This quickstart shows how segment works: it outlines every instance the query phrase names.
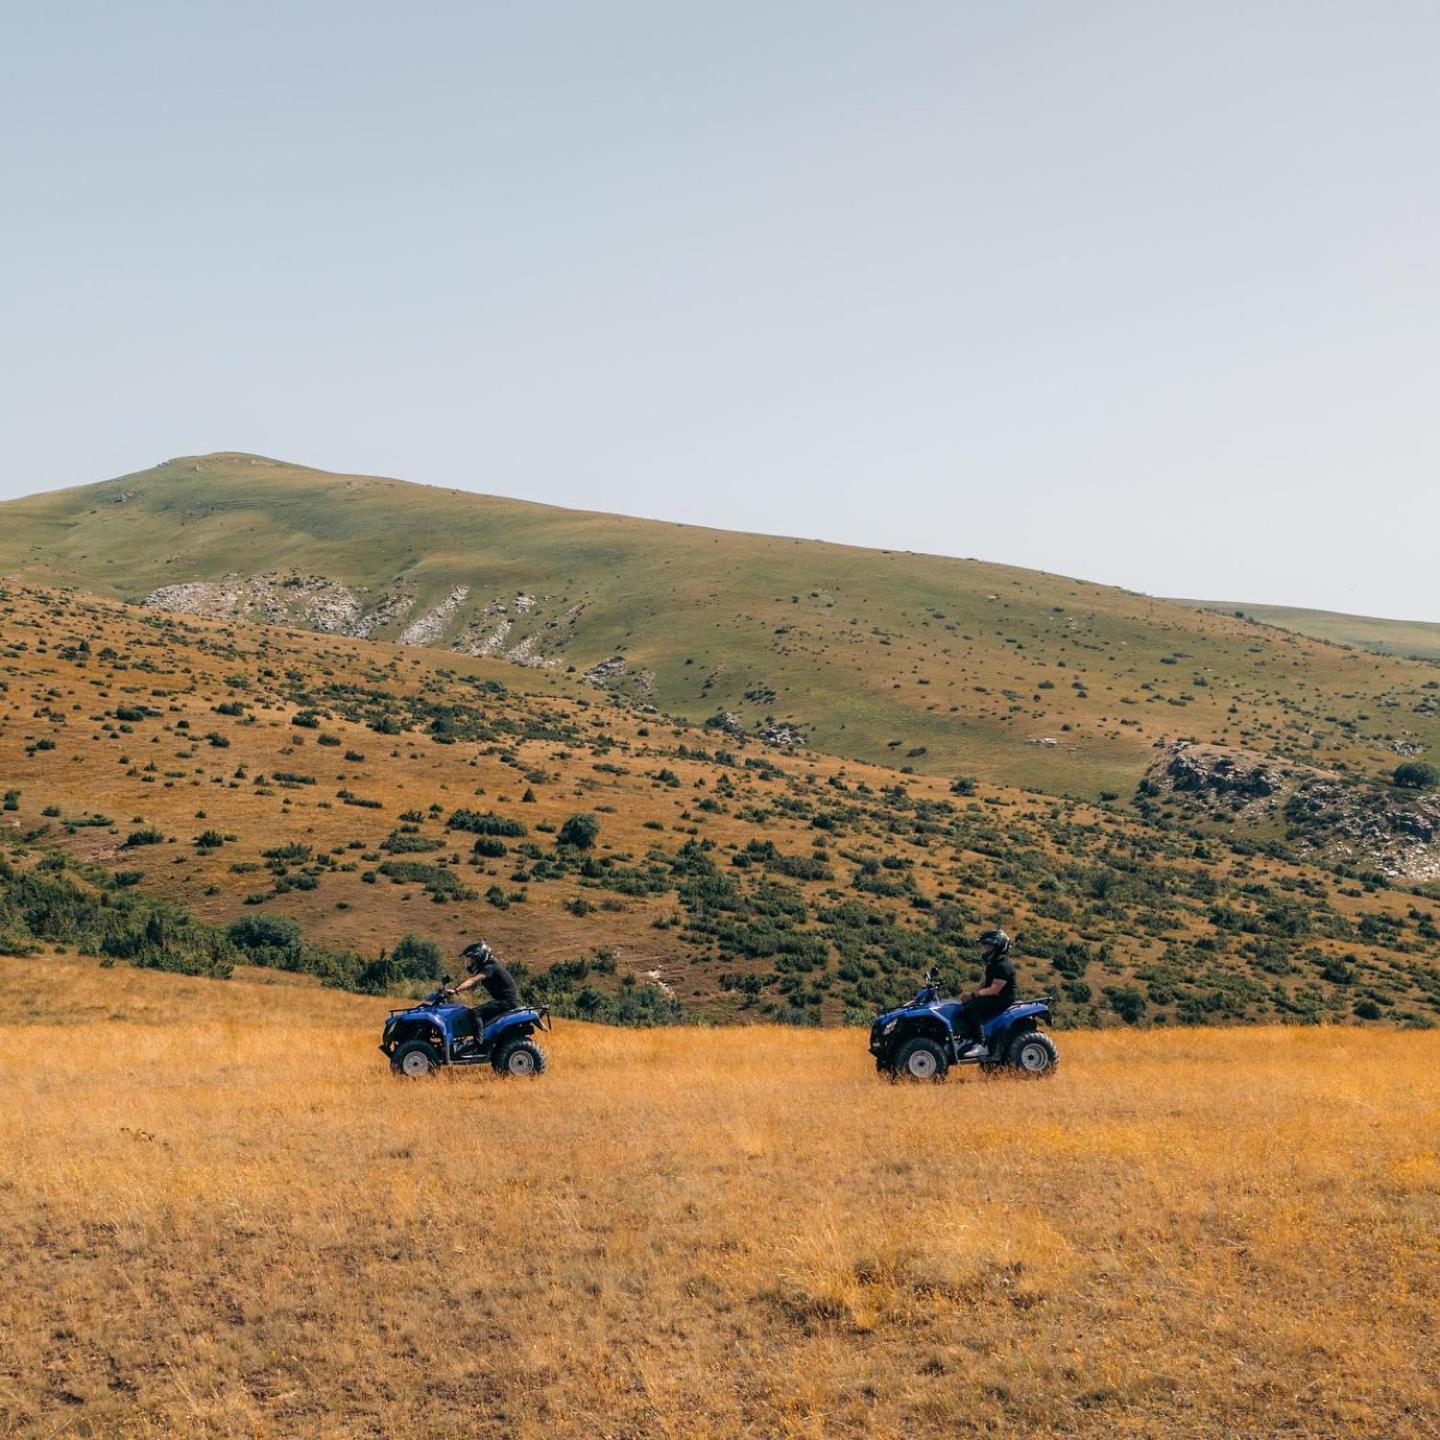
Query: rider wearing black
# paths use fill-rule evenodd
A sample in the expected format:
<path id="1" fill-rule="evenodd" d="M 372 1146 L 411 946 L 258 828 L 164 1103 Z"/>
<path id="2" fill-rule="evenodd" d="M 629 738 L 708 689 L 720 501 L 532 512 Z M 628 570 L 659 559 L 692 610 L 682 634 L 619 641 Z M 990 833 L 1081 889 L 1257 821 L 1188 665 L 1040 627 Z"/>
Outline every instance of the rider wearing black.
<path id="1" fill-rule="evenodd" d="M 1016 988 L 1016 968 L 1010 956 L 1011 941 L 1003 928 L 984 932 L 979 938 L 985 966 L 984 981 L 980 987 L 965 997 L 956 1021 L 962 1032 L 973 1045 L 984 1045 L 983 1024 L 1014 1003 Z"/>
<path id="2" fill-rule="evenodd" d="M 521 1002 L 516 982 L 509 972 L 495 957 L 489 946 L 482 940 L 467 946 L 461 954 L 467 963 L 467 978 L 454 988 L 457 995 L 481 985 L 491 997 L 489 1001 L 473 1007 L 470 1013 L 474 1036 L 477 1041 L 482 1038 L 484 1028 L 491 1020 L 520 1007 Z"/>

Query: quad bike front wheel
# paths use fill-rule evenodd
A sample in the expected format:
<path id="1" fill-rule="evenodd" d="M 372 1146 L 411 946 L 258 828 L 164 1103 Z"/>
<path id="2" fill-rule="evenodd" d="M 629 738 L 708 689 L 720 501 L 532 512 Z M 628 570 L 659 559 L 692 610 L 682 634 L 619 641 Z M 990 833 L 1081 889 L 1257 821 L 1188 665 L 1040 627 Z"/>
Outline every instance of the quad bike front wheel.
<path id="1" fill-rule="evenodd" d="M 546 1068 L 547 1058 L 543 1049 L 533 1039 L 525 1038 L 511 1043 L 500 1050 L 492 1063 L 497 1073 L 505 1077 L 525 1078 L 541 1075 Z"/>
<path id="2" fill-rule="evenodd" d="M 942 1047 L 934 1041 L 923 1038 L 915 1038 L 904 1044 L 897 1053 L 892 1072 L 892 1079 L 915 1082 L 937 1082 L 944 1079 L 948 1068 L 948 1064 Z"/>
<path id="3" fill-rule="evenodd" d="M 1049 1035 L 1037 1030 L 1021 1034 L 1010 1045 L 1007 1058 L 1016 1072 L 1028 1078 L 1041 1078 L 1053 1075 L 1059 1063 L 1058 1049 Z"/>
<path id="4" fill-rule="evenodd" d="M 392 1054 L 390 1063 L 394 1074 L 411 1079 L 420 1079 L 434 1074 L 441 1065 L 440 1056 L 433 1046 L 422 1040 L 412 1040 L 399 1045 Z"/>

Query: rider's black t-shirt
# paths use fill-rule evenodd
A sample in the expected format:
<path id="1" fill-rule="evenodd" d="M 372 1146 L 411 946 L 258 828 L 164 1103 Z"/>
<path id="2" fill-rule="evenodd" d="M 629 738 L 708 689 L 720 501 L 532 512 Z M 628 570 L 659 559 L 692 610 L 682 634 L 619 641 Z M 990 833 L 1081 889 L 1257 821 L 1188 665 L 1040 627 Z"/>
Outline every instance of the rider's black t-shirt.
<path id="1" fill-rule="evenodd" d="M 1002 988 L 994 997 L 988 997 L 997 1008 L 1007 1007 L 1014 1002 L 1016 990 L 1016 968 L 1009 955 L 993 957 L 986 965 L 984 982 L 987 986 L 999 978 L 1005 981 Z"/>
<path id="2" fill-rule="evenodd" d="M 511 1008 L 518 1008 L 520 1001 L 517 985 L 508 970 L 497 962 L 493 962 L 481 975 L 481 983 L 493 1001 L 502 1002 Z"/>

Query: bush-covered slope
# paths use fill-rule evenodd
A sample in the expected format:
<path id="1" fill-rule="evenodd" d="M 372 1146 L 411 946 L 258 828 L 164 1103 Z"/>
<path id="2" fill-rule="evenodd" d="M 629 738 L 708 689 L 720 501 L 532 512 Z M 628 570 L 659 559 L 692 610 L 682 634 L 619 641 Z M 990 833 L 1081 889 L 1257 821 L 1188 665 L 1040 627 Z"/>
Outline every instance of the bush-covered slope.
<path id="1" fill-rule="evenodd" d="M 571 511 L 369 477 L 334 475 L 249 456 L 225 454 L 173 461 L 137 475 L 0 506 L 0 573 L 64 581 L 133 601 L 489 655 L 619 691 L 695 720 L 726 717 L 742 730 L 789 725 L 820 750 L 937 774 L 962 774 L 1090 797 L 1133 789 L 1157 740 L 1182 736 L 1300 755 L 1322 765 L 1379 771 L 1398 740 L 1440 746 L 1440 708 L 1422 687 L 1436 672 L 1424 666 L 1340 650 L 1255 624 L 1076 580 L 971 561 L 733 533 Z"/>
<path id="2" fill-rule="evenodd" d="M 1423 1025 L 1440 1011 L 1436 899 L 1266 855 L 1246 836 L 1228 840 L 1135 820 L 1114 807 L 916 775 L 775 747 L 640 710 L 617 697 L 516 689 L 529 674 L 498 662 L 368 641 L 177 617 L 68 593 L 10 587 L 0 592 L 0 942 L 14 952 L 57 942 L 135 964 L 216 973 L 241 962 L 312 972 L 340 986 L 399 991 L 419 985 L 478 932 L 526 971 L 528 988 L 572 1013 L 640 1021 L 698 1018 L 860 1019 L 907 992 L 919 970 L 939 962 L 958 986 L 974 972 L 967 937 L 997 921 L 1017 934 L 1026 988 L 1057 993 L 1061 1023 L 1362 1018 Z"/>

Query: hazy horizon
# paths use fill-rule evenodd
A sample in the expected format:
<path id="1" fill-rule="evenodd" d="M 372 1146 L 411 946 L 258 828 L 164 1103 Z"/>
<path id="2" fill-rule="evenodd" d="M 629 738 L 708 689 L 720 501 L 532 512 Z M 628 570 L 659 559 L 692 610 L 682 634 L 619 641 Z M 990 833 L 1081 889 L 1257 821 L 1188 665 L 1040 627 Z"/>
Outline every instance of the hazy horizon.
<path id="1" fill-rule="evenodd" d="M 1440 622 L 1433 551 L 1440 510 L 1440 444 L 1430 392 L 1440 356 L 1440 200 L 1425 183 L 1440 136 L 1440 102 L 1430 78 L 1440 13 L 1420 3 L 1217 5 L 1196 12 L 1109 1 L 1082 13 L 1053 4 L 737 7 L 689 13 L 650 3 L 436 6 L 422 14 L 371 3 L 209 9 L 143 1 L 119 10 L 93 3 L 14 9 L 0 22 L 0 108 L 10 140 L 0 164 L 13 219 L 0 238 L 2 497 L 95 482 L 179 455 L 235 448 L 312 466 L 669 521 L 995 561 L 1165 595 Z"/>

